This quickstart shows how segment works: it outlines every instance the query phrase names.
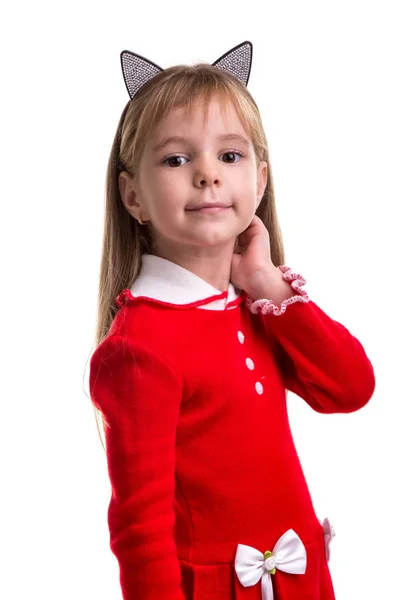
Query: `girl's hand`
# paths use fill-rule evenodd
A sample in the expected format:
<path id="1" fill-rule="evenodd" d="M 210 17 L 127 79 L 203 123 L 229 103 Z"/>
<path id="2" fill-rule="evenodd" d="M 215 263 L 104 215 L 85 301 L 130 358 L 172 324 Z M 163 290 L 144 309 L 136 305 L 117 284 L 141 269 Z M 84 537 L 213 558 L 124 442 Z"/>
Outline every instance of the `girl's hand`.
<path id="1" fill-rule="evenodd" d="M 281 281 L 281 275 L 271 261 L 270 250 L 270 240 L 268 231 L 259 217 L 254 215 L 252 221 L 246 230 L 238 236 L 236 249 L 232 257 L 231 270 L 231 282 L 237 287 L 245 291 L 252 298 L 258 298 L 260 293 L 264 292 L 268 282 L 274 282 Z"/>

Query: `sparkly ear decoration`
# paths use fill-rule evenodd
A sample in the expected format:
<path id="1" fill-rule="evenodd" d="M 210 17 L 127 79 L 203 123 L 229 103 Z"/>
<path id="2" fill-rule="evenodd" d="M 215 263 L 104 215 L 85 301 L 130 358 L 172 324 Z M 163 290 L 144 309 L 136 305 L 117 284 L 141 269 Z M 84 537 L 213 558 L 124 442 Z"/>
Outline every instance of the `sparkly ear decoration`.
<path id="1" fill-rule="evenodd" d="M 130 97 L 132 99 L 142 86 L 160 72 L 164 70 L 159 66 L 145 58 L 132 52 L 126 50 L 121 52 L 120 57 L 124 80 Z"/>
<path id="2" fill-rule="evenodd" d="M 124 80 L 131 100 L 144 84 L 165 69 L 142 56 L 127 50 L 125 50 L 120 53 L 121 64 Z M 224 54 L 211 65 L 230 73 L 246 86 L 249 80 L 252 61 L 252 46 L 251 42 L 247 41 L 238 45 Z"/>
<path id="3" fill-rule="evenodd" d="M 246 41 L 230 50 L 214 62 L 213 65 L 218 68 L 229 72 L 246 86 L 249 80 L 252 62 L 252 42 Z"/>

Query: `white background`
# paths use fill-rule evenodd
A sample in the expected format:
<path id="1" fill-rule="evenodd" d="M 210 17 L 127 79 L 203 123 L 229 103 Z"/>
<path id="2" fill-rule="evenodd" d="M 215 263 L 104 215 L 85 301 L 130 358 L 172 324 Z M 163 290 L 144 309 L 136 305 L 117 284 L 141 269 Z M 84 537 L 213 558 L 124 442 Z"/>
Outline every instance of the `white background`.
<path id="1" fill-rule="evenodd" d="M 259 105 L 269 143 L 278 211 L 286 249 L 286 263 L 306 277 L 309 296 L 334 319 L 340 321 L 361 341 L 374 366 L 377 383 L 374 396 L 364 410 L 348 415 L 319 415 L 293 394 L 288 402 L 294 436 L 319 517 L 329 516 L 336 530 L 330 565 L 338 600 L 399 599 L 398 564 L 399 448 L 399 245 L 400 154 L 399 25 L 396 2 L 314 1 L 206 2 L 20 2 L 1 9 L 1 219 L 2 339 L 0 548 L 1 556 L 0 597 L 5 600 L 36 598 L 43 600 L 121 600 L 117 559 L 110 553 L 106 515 L 110 492 L 105 458 L 87 393 L 88 361 L 93 348 L 104 201 L 105 170 L 117 123 L 128 98 L 120 66 L 120 51 L 130 49 L 165 67 L 178 63 L 211 62 L 242 41 L 253 41 L 254 59 L 248 87 Z"/>

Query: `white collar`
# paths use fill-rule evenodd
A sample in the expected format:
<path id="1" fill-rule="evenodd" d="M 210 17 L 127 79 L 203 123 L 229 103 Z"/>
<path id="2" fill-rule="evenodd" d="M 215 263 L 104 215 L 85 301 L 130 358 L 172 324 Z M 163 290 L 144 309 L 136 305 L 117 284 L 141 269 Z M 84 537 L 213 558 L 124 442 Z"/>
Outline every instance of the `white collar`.
<path id="1" fill-rule="evenodd" d="M 130 288 L 132 295 L 136 297 L 142 296 L 175 305 L 184 305 L 207 299 L 216 295 L 220 296 L 222 292 L 201 278 L 190 271 L 173 262 L 154 255 L 144 254 L 142 258 L 142 265 L 139 275 Z M 219 310 L 225 310 L 228 304 L 234 301 L 241 296 L 241 290 L 234 287 L 230 281 L 227 292 L 227 297 L 211 301 L 198 307 L 206 309 Z M 237 306 L 235 305 L 227 309 Z"/>

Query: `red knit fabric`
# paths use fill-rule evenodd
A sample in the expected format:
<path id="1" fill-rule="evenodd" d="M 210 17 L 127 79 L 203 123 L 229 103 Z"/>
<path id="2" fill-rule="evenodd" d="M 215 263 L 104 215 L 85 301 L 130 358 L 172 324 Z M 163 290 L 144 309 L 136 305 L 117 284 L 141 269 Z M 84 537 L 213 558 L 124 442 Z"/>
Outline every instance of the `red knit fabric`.
<path id="1" fill-rule="evenodd" d="M 314 302 L 294 303 L 281 316 L 252 314 L 243 297 L 230 310 L 181 309 L 149 299 L 131 297 L 125 292 L 108 337 L 96 348 L 90 363 L 90 394 L 110 426 L 106 428 L 107 462 L 112 491 L 108 514 L 111 548 L 118 560 L 123 600 L 261 600 L 261 584 L 243 588 L 233 568 L 237 544 L 246 544 L 262 551 L 271 550 L 282 534 L 291 528 L 301 537 L 307 552 L 307 573 L 295 576 L 278 571 L 272 576 L 275 600 L 334 600 L 334 594 L 324 548 L 324 532 L 316 515 L 290 431 L 286 402 L 286 389 L 294 392 L 320 413 L 352 412 L 366 405 L 376 387 L 373 368 L 360 342 L 341 324 L 331 319 Z"/>

